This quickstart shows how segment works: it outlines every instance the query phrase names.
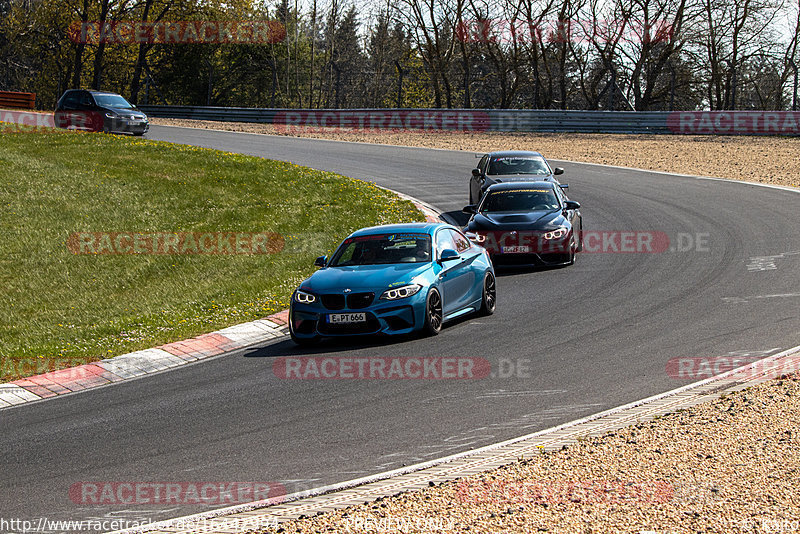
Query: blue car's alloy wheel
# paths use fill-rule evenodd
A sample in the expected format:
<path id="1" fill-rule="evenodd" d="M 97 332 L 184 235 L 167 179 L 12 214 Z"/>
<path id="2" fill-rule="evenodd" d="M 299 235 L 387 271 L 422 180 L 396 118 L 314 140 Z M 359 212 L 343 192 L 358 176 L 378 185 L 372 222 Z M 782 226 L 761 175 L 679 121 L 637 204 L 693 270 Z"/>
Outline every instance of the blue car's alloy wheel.
<path id="1" fill-rule="evenodd" d="M 443 315 L 442 300 L 439 292 L 435 289 L 431 289 L 427 296 L 426 305 L 426 315 L 424 328 L 426 333 L 430 335 L 436 335 L 441 331 L 443 320 Z"/>
<path id="2" fill-rule="evenodd" d="M 496 287 L 495 278 L 491 271 L 487 271 L 484 279 L 483 296 L 481 310 L 482 315 L 489 315 L 493 314 L 496 308 Z"/>

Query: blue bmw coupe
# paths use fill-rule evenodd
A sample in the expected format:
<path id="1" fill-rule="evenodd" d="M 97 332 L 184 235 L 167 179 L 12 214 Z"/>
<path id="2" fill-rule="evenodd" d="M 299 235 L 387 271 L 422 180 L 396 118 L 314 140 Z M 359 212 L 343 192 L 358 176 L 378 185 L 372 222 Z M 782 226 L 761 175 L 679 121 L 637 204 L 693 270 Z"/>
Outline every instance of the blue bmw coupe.
<path id="1" fill-rule="evenodd" d="M 379 334 L 405 334 L 420 330 L 430 335 L 438 334 L 444 322 L 472 312 L 493 314 L 496 304 L 495 274 L 486 249 L 472 243 L 458 228 L 442 223 L 412 223 L 372 227 L 358 230 L 345 239 L 330 258 L 320 256 L 315 263 L 320 269 L 301 283 L 292 296 L 290 308 L 290 335 L 297 344 L 314 343 L 322 337 Z"/>

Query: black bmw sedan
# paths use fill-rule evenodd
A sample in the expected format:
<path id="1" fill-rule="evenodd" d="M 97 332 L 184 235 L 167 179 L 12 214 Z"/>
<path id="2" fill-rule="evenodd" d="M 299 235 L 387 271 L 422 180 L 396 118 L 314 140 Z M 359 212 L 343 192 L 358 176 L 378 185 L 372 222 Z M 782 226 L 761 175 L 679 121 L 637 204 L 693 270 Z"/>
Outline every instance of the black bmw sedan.
<path id="1" fill-rule="evenodd" d="M 488 189 L 478 205 L 468 205 L 462 210 L 471 216 L 466 228 L 467 234 L 474 242 L 486 248 L 495 263 L 555 265 L 572 265 L 575 260 L 575 253 L 582 249 L 582 219 L 579 203 L 568 199 L 560 183 L 547 181 L 492 184 Z"/>
<path id="2" fill-rule="evenodd" d="M 469 191 L 470 204 L 477 204 L 488 187 L 496 183 L 501 183 L 527 181 L 552 181 L 558 183 L 556 176 L 564 173 L 563 169 L 558 167 L 552 168 L 545 158 L 539 152 L 525 151 L 498 151 L 486 154 L 482 156 L 476 168 L 472 170 Z"/>

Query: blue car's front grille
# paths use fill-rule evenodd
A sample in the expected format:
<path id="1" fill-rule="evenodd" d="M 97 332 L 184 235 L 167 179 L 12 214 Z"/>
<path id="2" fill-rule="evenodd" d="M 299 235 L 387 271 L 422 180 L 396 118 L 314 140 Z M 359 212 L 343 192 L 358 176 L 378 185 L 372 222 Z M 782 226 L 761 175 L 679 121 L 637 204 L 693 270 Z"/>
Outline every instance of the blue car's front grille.
<path id="1" fill-rule="evenodd" d="M 325 294 L 321 296 L 322 303 L 324 307 L 330 310 L 341 310 L 346 306 L 350 309 L 362 309 L 371 305 L 376 295 L 372 292 L 367 292 L 363 293 L 353 293 L 346 296 L 342 294 Z"/>
<path id="2" fill-rule="evenodd" d="M 345 299 L 344 295 L 340 294 L 327 294 L 321 296 L 322 302 L 324 306 L 328 309 L 335 310 L 342 310 L 345 306 Z"/>
<path id="3" fill-rule="evenodd" d="M 347 304 L 350 309 L 360 309 L 365 308 L 371 305 L 374 298 L 375 294 L 371 292 L 365 293 L 355 293 L 348 295 L 347 300 Z"/>

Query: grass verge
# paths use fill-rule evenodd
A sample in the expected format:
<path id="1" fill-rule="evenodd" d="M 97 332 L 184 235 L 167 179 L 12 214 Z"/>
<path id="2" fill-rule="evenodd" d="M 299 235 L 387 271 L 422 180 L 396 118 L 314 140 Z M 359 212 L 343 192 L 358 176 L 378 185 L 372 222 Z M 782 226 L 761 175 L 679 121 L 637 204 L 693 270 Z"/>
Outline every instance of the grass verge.
<path id="1" fill-rule="evenodd" d="M 313 257 L 330 252 L 351 231 L 368 225 L 425 220 L 412 204 L 368 183 L 283 162 L 129 137 L 65 132 L 39 133 L 19 132 L 0 136 L 0 224 L 5 238 L 0 251 L 0 284 L 4 305 L 0 309 L 0 382 L 146 348 L 262 317 L 285 308 L 295 285 L 313 271 Z M 236 251 L 236 235 L 273 233 L 279 236 L 269 247 L 239 247 L 256 253 L 210 254 L 202 251 L 228 249 L 187 245 L 182 236 L 180 249 L 164 247 L 164 235 L 211 234 L 215 241 L 228 240 Z M 132 250 L 134 234 L 161 235 L 159 254 L 149 253 L 152 247 L 137 247 L 140 253 L 109 253 Z M 82 232 L 94 235 L 93 247 L 67 246 Z M 117 232 L 129 236 L 116 243 Z M 103 248 L 102 234 L 111 233 Z"/>

